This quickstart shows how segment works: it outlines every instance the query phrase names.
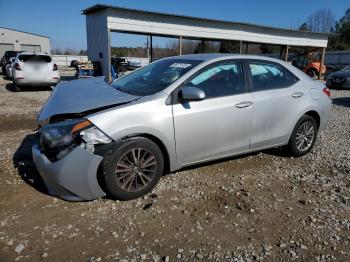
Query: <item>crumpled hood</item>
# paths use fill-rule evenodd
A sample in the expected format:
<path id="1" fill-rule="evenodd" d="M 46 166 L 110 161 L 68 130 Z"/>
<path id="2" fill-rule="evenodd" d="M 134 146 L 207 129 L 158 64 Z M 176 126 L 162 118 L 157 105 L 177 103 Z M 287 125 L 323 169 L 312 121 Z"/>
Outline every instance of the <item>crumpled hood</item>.
<path id="1" fill-rule="evenodd" d="M 53 90 L 47 101 L 44 105 L 38 117 L 38 121 L 45 121 L 54 115 L 76 113 L 81 113 L 92 110 L 120 104 L 130 102 L 140 97 L 127 94 L 117 90 L 112 87 L 105 82 L 103 77 L 96 77 L 94 78 L 75 80 L 61 83 Z"/>

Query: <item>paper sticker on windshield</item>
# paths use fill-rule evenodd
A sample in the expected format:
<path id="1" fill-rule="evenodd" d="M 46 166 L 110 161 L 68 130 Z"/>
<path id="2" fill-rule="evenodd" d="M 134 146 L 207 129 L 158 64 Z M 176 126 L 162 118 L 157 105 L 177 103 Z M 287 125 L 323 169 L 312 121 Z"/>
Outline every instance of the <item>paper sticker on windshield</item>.
<path id="1" fill-rule="evenodd" d="M 191 66 L 191 64 L 181 63 L 175 63 L 171 65 L 170 66 L 170 67 L 179 68 L 186 68 Z"/>

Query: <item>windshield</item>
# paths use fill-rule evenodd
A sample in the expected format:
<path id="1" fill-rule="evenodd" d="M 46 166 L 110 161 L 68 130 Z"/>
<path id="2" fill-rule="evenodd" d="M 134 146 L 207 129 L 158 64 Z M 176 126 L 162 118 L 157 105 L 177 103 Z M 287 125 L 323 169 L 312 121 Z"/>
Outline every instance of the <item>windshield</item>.
<path id="1" fill-rule="evenodd" d="M 350 72 L 350 65 L 346 66 L 342 69 L 340 70 L 346 72 Z"/>
<path id="2" fill-rule="evenodd" d="M 165 59 L 153 63 L 142 68 L 121 78 L 114 81 L 111 85 L 115 88 L 123 92 L 128 93 L 133 95 L 142 96 L 151 95 L 159 92 L 166 88 L 180 77 L 203 61 L 198 60 L 176 59 Z"/>

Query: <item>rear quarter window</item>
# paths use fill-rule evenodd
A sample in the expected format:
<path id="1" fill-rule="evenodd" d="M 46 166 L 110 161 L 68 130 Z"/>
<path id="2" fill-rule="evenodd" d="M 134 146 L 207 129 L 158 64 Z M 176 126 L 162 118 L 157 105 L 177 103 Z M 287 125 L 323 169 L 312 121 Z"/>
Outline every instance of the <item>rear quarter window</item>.
<path id="1" fill-rule="evenodd" d="M 22 62 L 26 62 L 41 63 L 50 63 L 52 60 L 50 56 L 42 55 L 20 55 L 18 59 Z"/>

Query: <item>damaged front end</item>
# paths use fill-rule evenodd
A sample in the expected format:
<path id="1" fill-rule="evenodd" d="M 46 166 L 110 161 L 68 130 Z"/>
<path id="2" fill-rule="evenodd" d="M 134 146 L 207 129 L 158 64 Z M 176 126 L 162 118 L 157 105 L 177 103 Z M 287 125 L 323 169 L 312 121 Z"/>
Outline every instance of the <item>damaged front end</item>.
<path id="1" fill-rule="evenodd" d="M 32 150 L 34 162 L 48 189 L 50 194 L 57 196 L 64 199 L 73 201 L 80 200 L 90 200 L 104 196 L 105 194 L 98 184 L 97 177 L 97 171 L 100 163 L 103 159 L 104 155 L 113 144 L 113 140 L 89 121 L 85 119 L 70 119 L 46 125 L 40 128 L 40 144 L 34 146 Z"/>

